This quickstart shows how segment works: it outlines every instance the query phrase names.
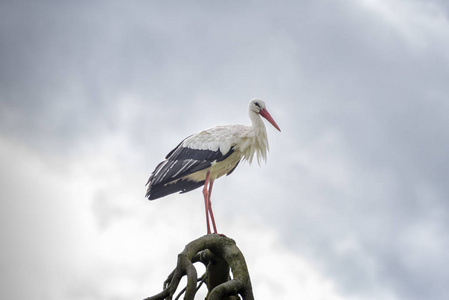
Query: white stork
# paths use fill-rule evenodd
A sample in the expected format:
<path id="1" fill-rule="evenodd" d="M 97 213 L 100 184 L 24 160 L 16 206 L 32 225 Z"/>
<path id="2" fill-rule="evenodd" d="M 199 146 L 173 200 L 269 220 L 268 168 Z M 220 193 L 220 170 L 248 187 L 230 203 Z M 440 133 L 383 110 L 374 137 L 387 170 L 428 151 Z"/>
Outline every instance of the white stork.
<path id="1" fill-rule="evenodd" d="M 157 199 L 176 192 L 185 193 L 203 186 L 203 192 L 205 205 L 207 229 L 207 234 L 211 233 L 209 221 L 209 215 L 212 222 L 214 233 L 217 233 L 214 217 L 211 205 L 211 194 L 214 181 L 224 175 L 230 175 L 235 169 L 242 158 L 251 163 L 255 153 L 259 164 L 261 159 L 266 160 L 266 155 L 269 148 L 265 126 L 260 116 L 268 120 L 277 130 L 281 131 L 277 124 L 269 114 L 263 101 L 259 99 L 254 99 L 249 102 L 249 115 L 251 122 L 251 126 L 237 125 L 218 126 L 190 136 L 185 139 L 165 157 L 164 161 L 159 164 L 148 179 L 146 196 L 150 200 Z"/>

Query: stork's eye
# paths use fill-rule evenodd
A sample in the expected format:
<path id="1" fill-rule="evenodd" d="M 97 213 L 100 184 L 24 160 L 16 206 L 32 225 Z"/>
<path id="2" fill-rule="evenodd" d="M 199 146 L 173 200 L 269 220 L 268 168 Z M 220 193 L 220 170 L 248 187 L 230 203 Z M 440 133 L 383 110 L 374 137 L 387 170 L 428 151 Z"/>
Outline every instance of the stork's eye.
<path id="1" fill-rule="evenodd" d="M 259 103 L 258 102 L 254 102 L 255 105 L 259 108 L 261 108 Z"/>

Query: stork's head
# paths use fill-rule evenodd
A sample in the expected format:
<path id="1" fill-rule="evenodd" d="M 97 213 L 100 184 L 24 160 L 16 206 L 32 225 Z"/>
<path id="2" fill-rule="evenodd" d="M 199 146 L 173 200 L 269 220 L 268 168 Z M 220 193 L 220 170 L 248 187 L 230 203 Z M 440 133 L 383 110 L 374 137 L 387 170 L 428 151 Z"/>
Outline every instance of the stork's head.
<path id="1" fill-rule="evenodd" d="M 274 120 L 268 112 L 266 108 L 265 102 L 259 99 L 255 98 L 250 101 L 249 106 L 249 110 L 263 117 L 273 125 L 277 130 L 281 131 L 280 129 Z"/>

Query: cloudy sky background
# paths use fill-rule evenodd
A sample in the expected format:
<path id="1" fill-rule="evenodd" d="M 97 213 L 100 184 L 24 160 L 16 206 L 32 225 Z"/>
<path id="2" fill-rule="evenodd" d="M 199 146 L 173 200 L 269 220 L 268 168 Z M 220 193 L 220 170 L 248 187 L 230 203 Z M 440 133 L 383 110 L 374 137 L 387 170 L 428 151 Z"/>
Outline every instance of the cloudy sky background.
<path id="1" fill-rule="evenodd" d="M 212 201 L 219 231 L 235 239 L 247 260 L 257 299 L 397 300 L 402 299 L 447 299 L 449 274 L 449 214 L 449 130 L 449 6 L 446 1 L 396 0 L 304 1 L 1 1 L 0 8 L 0 106 L 1 216 L 0 299 L 141 299 L 159 292 L 163 281 L 175 266 L 177 256 L 186 243 L 206 233 L 201 190 L 149 202 L 144 197 L 146 179 L 157 164 L 180 140 L 190 134 L 215 125 L 233 123 L 249 124 L 246 105 L 253 96 L 263 98 L 283 133 L 267 125 L 271 149 L 267 164 L 261 166 L 242 164 L 232 176 L 217 181 Z"/>

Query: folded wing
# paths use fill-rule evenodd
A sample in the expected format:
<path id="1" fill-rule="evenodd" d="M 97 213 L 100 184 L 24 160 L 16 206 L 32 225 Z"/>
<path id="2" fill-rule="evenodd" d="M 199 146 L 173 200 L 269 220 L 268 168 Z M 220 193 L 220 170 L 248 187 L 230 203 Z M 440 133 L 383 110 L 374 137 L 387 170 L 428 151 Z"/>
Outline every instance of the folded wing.
<path id="1" fill-rule="evenodd" d="M 184 140 L 174 149 L 167 155 L 165 160 L 158 165 L 151 175 L 147 183 L 148 187 L 146 197 L 152 200 L 177 192 L 184 193 L 200 187 L 204 184 L 204 180 L 200 181 L 189 180 L 186 176 L 190 175 L 196 172 L 210 168 L 213 163 L 219 162 L 224 160 L 234 152 L 234 148 L 230 147 L 226 153 L 221 152 L 220 147 L 213 146 L 207 147 L 210 149 L 196 149 L 192 147 L 192 137 L 189 137 Z"/>

